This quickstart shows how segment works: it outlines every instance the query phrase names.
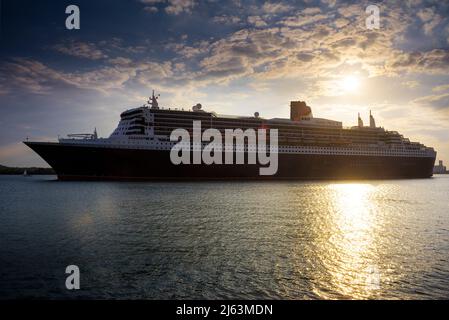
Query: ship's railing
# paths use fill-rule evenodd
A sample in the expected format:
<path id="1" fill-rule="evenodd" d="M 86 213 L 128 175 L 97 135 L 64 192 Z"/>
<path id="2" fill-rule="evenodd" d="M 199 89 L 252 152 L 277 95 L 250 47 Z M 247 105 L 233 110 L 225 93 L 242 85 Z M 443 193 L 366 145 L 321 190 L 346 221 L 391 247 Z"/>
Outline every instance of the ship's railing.
<path id="1" fill-rule="evenodd" d="M 66 136 L 70 139 L 76 139 L 91 140 L 96 138 L 95 134 L 86 133 L 82 133 L 80 134 L 69 134 Z"/>

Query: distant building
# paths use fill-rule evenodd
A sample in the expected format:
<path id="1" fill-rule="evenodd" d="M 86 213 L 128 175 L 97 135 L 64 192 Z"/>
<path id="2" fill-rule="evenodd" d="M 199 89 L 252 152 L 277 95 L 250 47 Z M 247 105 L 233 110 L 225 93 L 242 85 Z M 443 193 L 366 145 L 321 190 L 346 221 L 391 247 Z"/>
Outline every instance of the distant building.
<path id="1" fill-rule="evenodd" d="M 433 173 L 436 174 L 443 174 L 448 173 L 446 169 L 446 166 L 443 165 L 443 161 L 441 160 L 439 160 L 439 164 L 435 166 L 434 167 Z"/>

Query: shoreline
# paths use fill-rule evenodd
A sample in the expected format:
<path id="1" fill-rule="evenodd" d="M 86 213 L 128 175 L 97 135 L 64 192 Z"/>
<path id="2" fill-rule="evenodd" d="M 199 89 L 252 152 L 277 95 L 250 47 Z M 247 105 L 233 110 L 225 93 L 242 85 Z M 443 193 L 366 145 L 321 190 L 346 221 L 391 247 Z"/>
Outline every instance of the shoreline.
<path id="1" fill-rule="evenodd" d="M 0 166 L 0 175 L 24 175 L 22 174 L 26 171 L 28 175 L 52 175 L 56 174 L 54 170 L 52 168 L 30 167 L 9 167 L 1 165 Z"/>

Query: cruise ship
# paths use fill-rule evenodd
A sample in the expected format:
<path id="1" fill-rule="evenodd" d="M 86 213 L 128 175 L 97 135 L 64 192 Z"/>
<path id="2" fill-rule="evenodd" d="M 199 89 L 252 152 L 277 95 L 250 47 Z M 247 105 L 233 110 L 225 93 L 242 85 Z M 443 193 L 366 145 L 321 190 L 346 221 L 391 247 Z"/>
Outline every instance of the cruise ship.
<path id="1" fill-rule="evenodd" d="M 93 134 L 70 134 L 56 142 L 23 141 L 23 142 L 43 158 L 55 171 L 59 180 L 132 180 L 183 179 L 189 180 L 216 179 L 353 179 L 427 178 L 432 176 L 436 155 L 435 150 L 418 142 L 412 142 L 396 131 L 389 131 L 377 126 L 374 118 L 370 111 L 369 125 L 365 126 L 359 114 L 357 126 L 345 127 L 338 121 L 313 117 L 312 109 L 303 101 L 292 101 L 290 105 L 290 118 L 265 119 L 256 112 L 253 116 L 226 116 L 203 110 L 199 103 L 190 110 L 159 107 L 158 98 L 154 93 L 143 106 L 121 112 L 119 124 L 108 138 L 99 138 L 95 129 Z M 278 143 L 277 148 L 269 151 L 277 153 L 277 171 L 270 175 L 260 175 L 260 163 L 234 163 L 230 164 L 212 163 L 174 164 L 170 157 L 171 150 L 179 142 L 169 138 L 174 130 L 183 129 L 192 134 L 195 121 L 201 121 L 201 131 L 213 128 L 224 134 L 228 129 L 255 130 L 264 129 L 268 137 L 272 130 L 277 131 Z M 248 142 L 243 146 L 236 145 L 224 151 L 232 154 L 233 159 L 240 153 L 245 157 L 258 148 Z M 207 143 L 201 142 L 198 147 L 200 152 L 206 147 Z M 196 152 L 192 146 L 190 153 Z"/>

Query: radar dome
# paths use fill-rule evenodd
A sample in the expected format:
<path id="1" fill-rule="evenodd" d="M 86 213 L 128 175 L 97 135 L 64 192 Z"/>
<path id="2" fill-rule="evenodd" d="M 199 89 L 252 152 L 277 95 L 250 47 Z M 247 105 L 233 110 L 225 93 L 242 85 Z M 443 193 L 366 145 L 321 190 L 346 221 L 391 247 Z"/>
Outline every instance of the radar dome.
<path id="1" fill-rule="evenodd" d="M 194 106 L 192 108 L 193 111 L 200 111 L 202 107 L 203 106 L 199 103 Z"/>

